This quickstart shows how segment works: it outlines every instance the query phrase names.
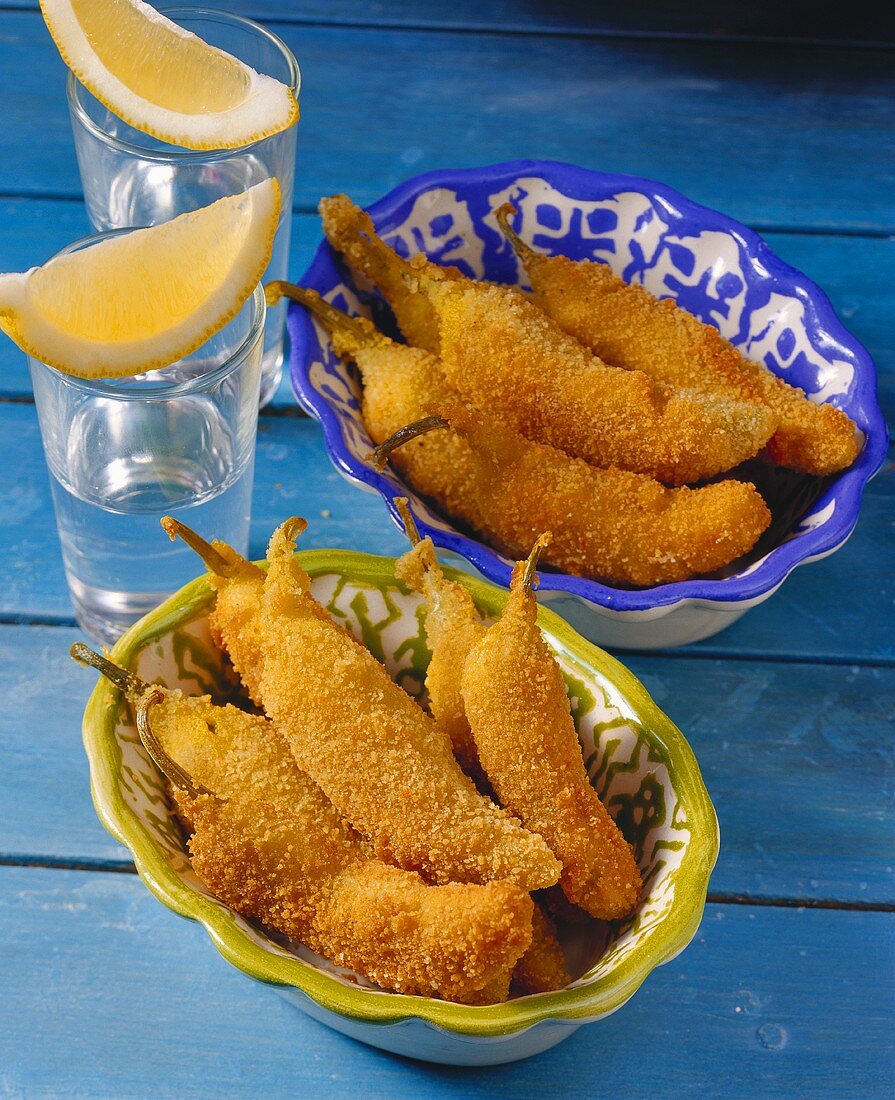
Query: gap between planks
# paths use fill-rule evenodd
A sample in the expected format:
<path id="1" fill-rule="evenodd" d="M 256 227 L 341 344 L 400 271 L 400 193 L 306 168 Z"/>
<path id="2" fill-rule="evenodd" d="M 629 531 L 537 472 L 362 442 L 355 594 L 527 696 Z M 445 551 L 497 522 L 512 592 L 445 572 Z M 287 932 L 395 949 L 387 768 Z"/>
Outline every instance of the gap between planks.
<path id="1" fill-rule="evenodd" d="M 768 234 L 785 234 L 793 236 L 847 238 L 877 240 L 895 240 L 895 231 L 890 228 L 855 228 L 819 225 L 794 226 L 757 222 L 747 222 L 748 228 L 761 235 Z M 20 202 L 39 201 L 83 205 L 83 196 L 74 193 L 33 191 L 27 192 L 0 189 L 0 201 Z M 317 217 L 319 212 L 315 204 L 296 200 L 291 207 L 294 215 Z M 5 10 L 0 7 L 0 14 Z"/>
<path id="2" fill-rule="evenodd" d="M 563 28 L 546 26 L 516 27 L 498 23 L 461 26 L 436 21 L 413 23 L 387 20 L 358 22 L 351 19 L 325 19 L 278 13 L 273 16 L 257 16 L 257 20 L 268 26 L 273 25 L 301 26 L 313 29 L 339 29 L 369 32 L 406 32 L 422 34 L 483 35 L 521 38 L 594 39 L 656 41 L 684 41 L 802 47 L 806 46 L 836 49 L 892 49 L 895 45 L 895 39 L 839 39 L 805 36 L 768 35 L 741 33 L 715 33 L 710 31 L 638 30 L 631 28 L 587 27 Z M 0 13 L 39 13 L 39 6 L 0 4 Z"/>
<path id="3" fill-rule="evenodd" d="M 722 647 L 712 648 L 661 650 L 636 650 L 610 649 L 611 654 L 623 663 L 629 658 L 663 658 L 673 660 L 697 659 L 702 660 L 720 660 L 760 664 L 813 665 L 824 667 L 895 668 L 895 657 L 855 658 L 831 655 L 821 656 L 770 654 L 760 656 L 749 652 L 730 651 Z M 66 629 L 80 629 L 75 617 L 48 614 L 44 615 L 24 613 L 22 615 L 10 614 L 0 614 L 0 627 L 44 627 Z"/>
<path id="4" fill-rule="evenodd" d="M 836 899 L 798 899 L 709 892 L 706 898 L 706 904 L 712 904 L 794 909 L 813 909 L 866 912 L 895 912 L 895 904 L 851 901 Z M 56 860 L 39 857 L 13 856 L 0 856 L 0 867 L 48 869 L 52 870 L 137 875 L 133 862 L 125 861 Z"/>

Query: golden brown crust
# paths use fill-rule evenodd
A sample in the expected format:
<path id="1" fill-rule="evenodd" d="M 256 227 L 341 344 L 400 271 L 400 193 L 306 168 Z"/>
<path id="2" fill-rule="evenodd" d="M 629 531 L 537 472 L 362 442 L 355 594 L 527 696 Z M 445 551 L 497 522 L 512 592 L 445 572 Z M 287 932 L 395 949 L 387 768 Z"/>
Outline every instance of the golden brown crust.
<path id="1" fill-rule="evenodd" d="M 451 413 L 462 430 L 437 430 L 394 451 L 391 462 L 419 492 L 436 500 L 447 513 L 470 524 L 497 549 L 514 557 L 523 556 L 541 531 L 552 530 L 554 538 L 543 559 L 563 571 L 616 583 L 651 585 L 680 580 L 721 568 L 750 550 L 770 521 L 770 513 L 752 484 L 730 481 L 697 489 L 668 489 L 647 476 L 619 470 L 600 470 L 547 445 L 531 442 L 496 418 L 477 411 L 468 413 L 445 381 L 438 360 L 421 351 L 384 340 L 374 347 L 358 350 L 355 356 L 364 378 L 363 416 L 372 437 L 378 444 L 403 425 L 433 413 Z"/>
<path id="2" fill-rule="evenodd" d="M 358 865 L 339 877 L 328 910 L 315 921 L 321 935 L 328 936 L 334 927 L 343 946 L 341 962 L 352 966 L 351 958 L 361 956 L 367 963 L 365 971 L 375 982 L 406 992 L 445 996 L 453 1000 L 489 1003 L 506 998 L 508 978 L 516 962 L 529 947 L 532 937 L 532 900 L 521 888 L 510 882 L 491 882 L 480 886 L 453 884 L 437 887 L 427 886 L 419 877 L 379 863 Z M 437 975 L 438 986 L 432 985 L 432 975 Z M 375 951 L 375 966 L 369 962 Z"/>
<path id="3" fill-rule="evenodd" d="M 552 322 L 543 311 L 516 289 L 466 281 L 432 280 L 423 283 L 440 314 L 441 358 L 448 384 L 483 411 L 499 410 L 500 420 L 530 439 L 550 445 L 602 468 L 614 467 L 645 474 L 672 485 L 692 483 L 726 471 L 757 454 L 771 436 L 777 416 L 762 405 L 723 395 L 703 395 L 691 390 L 674 390 L 654 382 L 644 373 L 609 366 Z"/>
<path id="4" fill-rule="evenodd" d="M 190 852 L 197 873 L 219 898 L 238 912 L 256 918 L 336 962 L 358 971 L 386 989 L 471 1003 L 491 1002 L 505 993 L 514 964 L 531 942 L 532 902 L 525 892 L 510 882 L 496 882 L 481 886 L 427 886 L 418 875 L 363 858 L 344 841 L 338 817 L 319 791 L 320 813 L 271 805 L 249 793 L 232 795 L 226 802 L 207 796 L 180 796 L 181 812 L 194 823 Z"/>
<path id="5" fill-rule="evenodd" d="M 406 261 L 377 237 L 370 217 L 343 195 L 321 200 L 320 209 L 327 238 L 353 268 L 374 281 L 392 307 L 408 342 L 445 358 L 451 385 L 482 408 L 500 408 L 503 417 L 525 436 L 545 442 L 602 467 L 618 467 L 648 474 L 675 486 L 697 481 L 727 470 L 757 454 L 774 429 L 776 415 L 748 394 L 705 392 L 699 387 L 676 391 L 652 384 L 645 375 L 619 378 L 618 371 L 569 338 L 519 291 L 466 279 L 454 268 L 440 268 L 420 256 Z"/>
<path id="6" fill-rule="evenodd" d="M 409 343 L 436 353 L 439 345 L 439 328 L 437 315 L 427 296 L 408 280 L 414 270 L 411 262 L 399 256 L 377 236 L 370 216 L 343 194 L 320 200 L 319 208 L 325 233 L 332 247 L 342 253 L 349 266 L 363 274 L 375 284 L 391 306 L 402 332 Z M 463 278 L 455 268 L 448 267 L 438 269 L 446 278 Z"/>
<path id="7" fill-rule="evenodd" d="M 535 596 L 521 583 L 518 572 L 502 616 L 486 633 L 467 659 L 462 680 L 463 701 L 482 765 L 502 804 L 517 814 L 527 827 L 542 835 L 564 866 L 560 882 L 566 896 L 593 916 L 607 920 L 620 919 L 635 910 L 641 889 L 640 875 L 630 847 L 591 786 L 586 773 L 561 671 L 537 624 Z"/>
<path id="8" fill-rule="evenodd" d="M 553 921 L 539 904 L 535 901 L 532 922 L 532 944 L 519 960 L 513 972 L 513 980 L 527 993 L 550 992 L 564 988 L 571 981 L 564 955 Z"/>
<path id="9" fill-rule="evenodd" d="M 426 538 L 396 562 L 395 575 L 410 588 L 425 597 L 427 608 L 425 628 L 431 656 L 426 674 L 426 683 L 432 715 L 449 736 L 456 756 L 463 769 L 474 776 L 479 772 L 475 748 L 466 718 L 460 691 L 460 674 L 468 654 L 485 630 L 469 592 L 460 584 L 446 577 L 435 555 L 431 539 Z"/>
<path id="10" fill-rule="evenodd" d="M 644 372 L 659 383 L 762 404 L 772 410 L 779 422 L 766 448 L 766 457 L 774 463 L 819 476 L 849 467 L 861 450 L 855 426 L 843 412 L 830 405 L 811 402 L 799 388 L 790 385 L 763 366 L 747 359 L 711 326 L 703 323 L 670 300 L 656 300 L 643 286 L 625 283 L 603 263 L 586 261 L 576 262 L 561 256 L 549 257 L 531 252 L 525 258 L 536 302 L 555 323 L 611 365 Z"/>
<path id="11" fill-rule="evenodd" d="M 176 794 L 179 813 L 194 832 L 189 845 L 196 871 L 221 899 L 242 914 L 255 917 L 340 964 L 354 968 L 385 988 L 481 1004 L 506 994 L 512 968 L 531 940 L 531 902 L 523 890 L 506 881 L 482 886 L 428 887 L 418 876 L 372 860 L 366 844 L 344 820 L 309 777 L 299 770 L 285 741 L 269 720 L 230 707 L 215 707 L 208 697 L 186 697 L 172 691 L 151 709 L 152 730 L 166 753 L 215 796 Z"/>
<path id="12" fill-rule="evenodd" d="M 523 829 L 515 819 L 480 794 L 454 759 L 448 735 L 389 676 L 384 667 L 352 636 L 332 623 L 310 596 L 306 577 L 297 585 L 298 564 L 289 549 L 276 550 L 276 535 L 261 608 L 262 658 L 261 692 L 266 710 L 286 738 L 299 765 L 309 773 L 348 821 L 372 842 L 376 854 L 387 862 L 419 872 L 432 882 L 485 882 L 499 878 L 515 881 L 529 890 L 554 883 L 560 869 L 541 839 Z"/>

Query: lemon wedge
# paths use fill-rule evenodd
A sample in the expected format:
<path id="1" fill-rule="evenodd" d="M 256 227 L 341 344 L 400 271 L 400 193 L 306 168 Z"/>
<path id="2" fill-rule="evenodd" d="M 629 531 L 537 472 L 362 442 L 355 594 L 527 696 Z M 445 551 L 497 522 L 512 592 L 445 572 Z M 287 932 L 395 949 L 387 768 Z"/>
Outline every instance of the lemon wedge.
<path id="1" fill-rule="evenodd" d="M 172 22 L 141 0 L 40 0 L 41 12 L 62 57 L 77 78 L 107 108 L 130 125 L 161 140 L 191 149 L 234 148 L 247 145 L 287 128 L 298 118 L 298 108 L 292 89 L 269 76 L 263 75 Z"/>
<path id="2" fill-rule="evenodd" d="M 265 180 L 240 195 L 225 197 L 208 206 L 159 225 L 107 239 L 20 274 L 0 274 L 0 329 L 33 357 L 64 372 L 84 378 L 122 377 L 159 369 L 195 351 L 235 315 L 257 285 L 270 260 L 280 207 L 280 190 L 276 179 Z"/>

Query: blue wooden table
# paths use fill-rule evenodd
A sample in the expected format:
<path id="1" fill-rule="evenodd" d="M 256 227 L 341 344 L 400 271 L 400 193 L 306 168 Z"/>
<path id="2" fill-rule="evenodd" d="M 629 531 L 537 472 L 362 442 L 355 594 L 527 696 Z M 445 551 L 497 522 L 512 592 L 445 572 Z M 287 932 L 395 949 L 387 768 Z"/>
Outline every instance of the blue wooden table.
<path id="1" fill-rule="evenodd" d="M 0 343 L 0 434 L 5 459 L 0 524 L 0 1089 L 3 1096 L 602 1097 L 891 1097 L 894 1093 L 895 860 L 893 816 L 895 649 L 892 463 L 870 485 L 857 532 L 840 554 L 797 572 L 772 599 L 715 639 L 673 652 L 624 658 L 692 741 L 720 816 L 723 848 L 702 927 L 688 951 L 652 976 L 627 1007 L 534 1061 L 488 1070 L 441 1069 L 381 1054 L 328 1031 L 225 964 L 198 928 L 160 907 L 136 878 L 126 852 L 105 833 L 93 814 L 78 724 L 93 679 L 69 661 L 67 647 L 78 637 L 65 587 L 24 356 L 4 339 Z M 653 177 L 756 227 L 780 255 L 826 288 L 843 319 L 877 359 L 884 412 L 895 414 L 895 33 L 863 12 L 838 17 L 765 0 L 748 5 L 602 4 L 585 0 L 275 0 L 213 2 L 267 21 L 298 55 L 304 74 L 291 273 L 300 275 L 320 232 L 313 210 L 320 195 L 342 190 L 367 202 L 419 170 L 533 156 Z M 87 231 L 64 96 L 64 71 L 33 0 L 5 0 L 0 12 L 0 270 L 23 270 Z M 260 423 L 252 547 L 259 554 L 275 521 L 298 511 L 313 520 L 306 544 L 399 552 L 403 544 L 379 500 L 346 486 L 327 461 L 316 425 L 300 416 L 285 385 Z"/>

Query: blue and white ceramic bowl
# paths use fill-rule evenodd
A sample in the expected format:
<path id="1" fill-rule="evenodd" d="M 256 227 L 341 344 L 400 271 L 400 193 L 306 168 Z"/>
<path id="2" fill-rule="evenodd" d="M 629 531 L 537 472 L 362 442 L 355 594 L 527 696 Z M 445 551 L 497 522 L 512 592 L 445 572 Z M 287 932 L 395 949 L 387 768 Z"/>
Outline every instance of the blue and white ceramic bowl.
<path id="1" fill-rule="evenodd" d="M 826 481 L 762 467 L 750 472 L 773 509 L 774 523 L 753 552 L 720 574 L 643 589 L 619 588 L 557 572 L 543 572 L 539 596 L 586 636 L 605 646 L 651 648 L 683 644 L 713 635 L 772 594 L 795 567 L 825 557 L 842 546 L 856 525 L 863 487 L 884 461 L 888 437 L 876 397 L 876 370 L 867 352 L 841 325 L 827 297 L 815 284 L 780 260 L 756 234 L 734 220 L 690 201 L 666 186 L 639 178 L 605 174 L 553 162 L 521 161 L 475 169 L 432 172 L 407 181 L 369 208 L 378 232 L 403 255 L 423 251 L 435 262 L 455 265 L 469 276 L 525 286 L 525 275 L 490 212 L 508 199 L 520 210 L 520 234 L 539 249 L 604 261 L 629 282 L 640 282 L 658 297 L 669 297 L 720 332 L 747 355 L 807 392 L 812 400 L 838 405 L 857 423 L 865 438 L 861 455 L 850 469 Z M 289 315 L 292 384 L 302 406 L 320 420 L 329 454 L 337 468 L 351 481 L 381 493 L 397 523 L 395 496 L 408 495 L 421 531 L 490 580 L 505 586 L 510 581 L 511 563 L 482 542 L 462 533 L 388 470 L 378 474 L 364 461 L 372 446 L 361 419 L 358 376 L 334 355 L 325 332 L 302 308 L 293 305 Z M 383 319 L 383 307 L 368 284 L 354 278 L 324 241 L 301 282 L 345 309 Z"/>

